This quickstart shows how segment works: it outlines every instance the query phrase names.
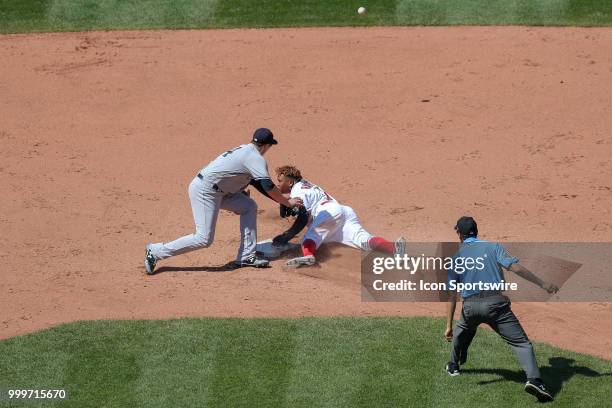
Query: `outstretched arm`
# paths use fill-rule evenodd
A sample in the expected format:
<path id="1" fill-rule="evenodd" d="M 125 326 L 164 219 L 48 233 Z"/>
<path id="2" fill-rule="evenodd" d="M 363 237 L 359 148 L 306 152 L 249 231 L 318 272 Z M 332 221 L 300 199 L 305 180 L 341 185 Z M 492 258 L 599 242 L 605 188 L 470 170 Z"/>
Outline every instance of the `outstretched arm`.
<path id="1" fill-rule="evenodd" d="M 296 206 L 303 205 L 302 199 L 298 198 L 286 198 L 275 185 L 272 189 L 267 191 L 269 195 L 272 199 L 278 203 L 286 206 L 291 208 Z"/>
<path id="2" fill-rule="evenodd" d="M 288 207 L 293 207 L 297 205 L 303 205 L 302 200 L 298 198 L 287 199 L 274 184 L 270 179 L 256 179 L 258 180 L 253 180 L 249 183 L 261 193 L 267 197 L 275 201 L 280 204 L 284 205 Z"/>
<path id="3" fill-rule="evenodd" d="M 508 269 L 515 273 L 519 276 L 535 284 L 543 289 L 549 293 L 555 293 L 560 289 L 553 284 L 549 282 L 544 281 L 538 277 L 522 265 L 518 263 L 513 263 Z"/>

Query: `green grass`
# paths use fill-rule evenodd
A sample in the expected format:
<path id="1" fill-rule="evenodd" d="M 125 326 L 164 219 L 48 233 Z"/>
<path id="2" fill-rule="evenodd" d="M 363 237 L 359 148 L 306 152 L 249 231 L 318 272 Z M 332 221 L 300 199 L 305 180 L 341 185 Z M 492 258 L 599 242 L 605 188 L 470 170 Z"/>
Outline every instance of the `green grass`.
<path id="1" fill-rule="evenodd" d="M 612 1 L 608 0 L 507 0 L 503 1 L 463 0 L 399 0 L 397 10 L 397 22 L 404 25 L 527 25 L 550 26 L 610 26 L 612 21 Z"/>
<path id="2" fill-rule="evenodd" d="M 0 0 L 0 33 L 97 30 L 104 29 L 154 29 L 268 27 L 337 26 L 409 25 L 541 25 L 612 26 L 612 0 L 606 0 L 349 0 Z M 356 9 L 363 5 L 369 10 L 364 16 L 357 16 Z"/>
<path id="3" fill-rule="evenodd" d="M 470 351 L 470 359 L 461 377 L 449 378 L 442 369 L 448 358 L 449 345 L 441 339 L 443 324 L 441 319 L 415 318 L 308 318 L 304 319 L 185 319 L 166 321 L 111 321 L 79 322 L 0 342 L 0 388 L 64 388 L 70 397 L 62 403 L 48 403 L 47 406 L 87 407 L 279 407 L 399 407 L 470 407 L 482 405 L 504 407 L 526 406 L 534 403 L 534 398 L 522 391 L 523 375 L 509 347 L 490 331 L 480 330 Z M 556 396 L 555 407 L 594 407 L 611 400 L 612 362 L 557 349 L 543 344 L 535 345 L 543 376 Z M 0 406 L 24 406 L 25 402 L 14 404 L 0 396 Z"/>

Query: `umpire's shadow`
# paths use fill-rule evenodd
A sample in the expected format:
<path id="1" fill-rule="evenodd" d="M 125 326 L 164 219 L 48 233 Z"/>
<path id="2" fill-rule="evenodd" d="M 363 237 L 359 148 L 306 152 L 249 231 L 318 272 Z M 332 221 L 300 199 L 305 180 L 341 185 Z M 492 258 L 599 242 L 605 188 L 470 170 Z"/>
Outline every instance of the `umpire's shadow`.
<path id="1" fill-rule="evenodd" d="M 548 366 L 540 367 L 541 376 L 547 387 L 553 396 L 558 394 L 562 389 L 565 382 L 570 380 L 575 375 L 580 375 L 588 377 L 595 377 L 612 376 L 612 372 L 606 373 L 599 373 L 589 367 L 574 365 L 575 360 L 563 357 L 550 357 Z M 523 384 L 526 380 L 524 372 L 504 369 L 462 369 L 461 374 L 493 374 L 502 377 L 494 380 L 478 382 L 479 385 L 485 385 L 503 381 L 510 381 Z"/>

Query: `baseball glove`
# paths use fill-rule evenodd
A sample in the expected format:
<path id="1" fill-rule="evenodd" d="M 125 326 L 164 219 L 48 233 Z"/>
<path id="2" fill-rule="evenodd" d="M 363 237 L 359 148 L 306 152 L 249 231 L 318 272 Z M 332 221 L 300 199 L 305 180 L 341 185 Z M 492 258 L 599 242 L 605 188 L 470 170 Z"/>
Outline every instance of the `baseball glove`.
<path id="1" fill-rule="evenodd" d="M 300 211 L 299 207 L 292 207 L 294 208 L 287 207 L 282 204 L 280 204 L 280 215 L 282 218 L 293 217 L 298 215 Z"/>

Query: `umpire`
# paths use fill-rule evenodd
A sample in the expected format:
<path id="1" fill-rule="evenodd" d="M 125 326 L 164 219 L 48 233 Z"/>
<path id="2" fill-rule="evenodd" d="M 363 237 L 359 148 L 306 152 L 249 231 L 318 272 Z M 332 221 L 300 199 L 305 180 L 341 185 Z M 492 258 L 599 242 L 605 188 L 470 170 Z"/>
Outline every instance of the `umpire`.
<path id="1" fill-rule="evenodd" d="M 448 305 L 447 322 L 444 338 L 452 344 L 450 360 L 446 366 L 447 373 L 452 377 L 460 374 L 459 366 L 467 361 L 467 351 L 481 323 L 486 323 L 510 345 L 527 376 L 527 381 L 524 387 L 525 391 L 537 397 L 540 402 L 552 401 L 553 398 L 542 381 L 532 345 L 510 306 L 510 300 L 499 291 L 482 291 L 476 290 L 461 290 L 463 304 L 460 321 L 453 331 L 453 322 L 457 298 L 456 291 L 451 291 Z M 467 268 L 460 274 L 452 270 L 448 271 L 448 279 L 463 283 L 499 283 L 504 279 L 502 267 L 539 286 L 551 294 L 559 291 L 557 287 L 540 279 L 518 263 L 518 259 L 508 254 L 501 244 L 479 240 L 477 224 L 473 218 L 463 216 L 457 222 L 455 228 L 461 242 L 459 249 L 454 258 L 464 258 L 481 259 L 480 268 Z"/>

